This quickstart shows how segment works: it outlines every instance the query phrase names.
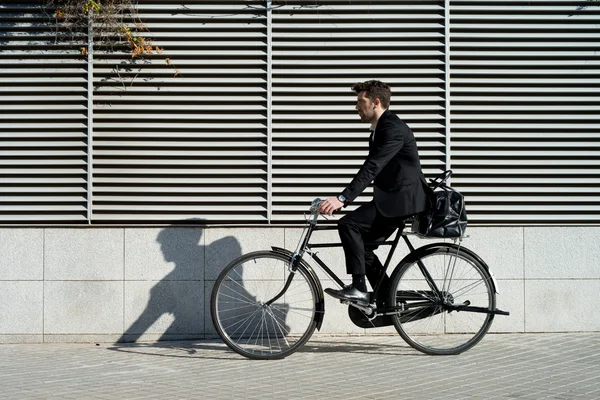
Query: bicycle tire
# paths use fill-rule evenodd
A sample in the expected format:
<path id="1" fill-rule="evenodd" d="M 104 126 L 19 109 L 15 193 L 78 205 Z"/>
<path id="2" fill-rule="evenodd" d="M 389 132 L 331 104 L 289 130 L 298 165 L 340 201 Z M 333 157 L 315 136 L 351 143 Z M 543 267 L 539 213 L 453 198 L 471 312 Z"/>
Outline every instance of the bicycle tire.
<path id="1" fill-rule="evenodd" d="M 290 274 L 290 256 L 272 251 L 259 251 L 244 255 L 231 262 L 221 273 L 215 283 L 211 296 L 211 317 L 217 333 L 229 348 L 241 355 L 251 359 L 280 359 L 288 356 L 303 346 L 313 333 L 317 325 L 317 314 L 319 297 L 318 288 L 308 270 L 300 263 L 290 286 L 281 298 L 268 306 L 268 301 L 281 292 Z"/>
<path id="2" fill-rule="evenodd" d="M 496 299 L 494 283 L 486 265 L 469 250 L 455 245 L 440 243 L 419 249 L 405 258 L 394 271 L 391 278 L 390 304 L 406 306 L 405 310 L 392 317 L 395 328 L 403 339 L 413 348 L 430 355 L 452 355 L 459 354 L 473 347 L 483 338 L 491 326 L 494 316 L 490 311 L 495 310 Z M 441 297 L 432 290 L 419 266 L 419 262 L 424 265 L 441 293 Z M 450 307 L 466 307 L 459 311 Z M 467 311 L 467 307 L 480 312 Z"/>

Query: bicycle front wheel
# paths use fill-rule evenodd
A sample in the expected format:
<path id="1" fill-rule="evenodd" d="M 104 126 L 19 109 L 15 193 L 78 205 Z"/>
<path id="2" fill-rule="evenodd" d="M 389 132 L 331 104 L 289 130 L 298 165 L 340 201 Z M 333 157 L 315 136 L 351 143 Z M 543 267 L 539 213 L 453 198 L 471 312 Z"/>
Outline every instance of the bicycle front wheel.
<path id="1" fill-rule="evenodd" d="M 392 320 L 399 334 L 412 347 L 427 354 L 436 355 L 447 355 L 458 354 L 471 348 L 485 336 L 494 318 L 495 300 L 495 291 L 494 284 L 486 266 L 467 251 L 461 251 L 459 247 L 446 244 L 419 249 L 395 270 L 392 277 L 392 290 L 390 294 L 390 303 L 405 308 L 397 315 L 393 316 Z"/>
<path id="2" fill-rule="evenodd" d="M 268 251 L 260 251 L 245 255 L 235 260 L 224 269 L 215 283 L 211 298 L 211 316 L 217 332 L 223 341 L 234 351 L 250 359 L 269 359 L 284 358 L 297 350 L 310 338 L 316 327 L 319 297 L 317 287 L 308 271 L 303 265 L 299 265 L 290 282 L 290 256 Z M 288 285 L 283 294 L 277 298 Z"/>

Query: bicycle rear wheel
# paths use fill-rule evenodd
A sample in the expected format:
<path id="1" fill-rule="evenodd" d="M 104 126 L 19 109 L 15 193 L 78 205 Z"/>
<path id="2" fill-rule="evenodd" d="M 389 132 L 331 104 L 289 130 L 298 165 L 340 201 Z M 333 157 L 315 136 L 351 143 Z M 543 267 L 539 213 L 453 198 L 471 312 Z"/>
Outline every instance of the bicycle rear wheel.
<path id="1" fill-rule="evenodd" d="M 290 257 L 276 252 L 260 251 L 245 255 L 231 262 L 222 272 L 215 283 L 211 298 L 211 314 L 214 325 L 221 339 L 234 351 L 250 359 L 269 359 L 284 358 L 297 350 L 310 338 L 316 327 L 316 313 L 320 312 L 318 290 L 310 273 L 300 264 L 289 286 L 281 297 L 270 303 L 284 288 L 291 273 L 289 269 Z"/>
<path id="2" fill-rule="evenodd" d="M 436 355 L 447 355 L 458 354 L 471 348 L 485 336 L 494 318 L 495 300 L 495 290 L 493 281 L 485 265 L 469 253 L 449 244 L 440 244 L 435 246 L 419 249 L 398 266 L 392 276 L 392 289 L 390 293 L 390 303 L 405 307 L 404 311 L 392 318 L 394 324 L 401 337 L 412 347 L 427 354 Z M 436 291 L 432 286 L 438 287 Z"/>

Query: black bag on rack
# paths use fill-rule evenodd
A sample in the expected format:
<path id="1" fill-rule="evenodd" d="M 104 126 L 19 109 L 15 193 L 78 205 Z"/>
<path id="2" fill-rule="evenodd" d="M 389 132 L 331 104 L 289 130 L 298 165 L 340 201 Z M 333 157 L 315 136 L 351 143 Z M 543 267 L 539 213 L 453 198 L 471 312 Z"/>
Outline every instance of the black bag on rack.
<path id="1" fill-rule="evenodd" d="M 467 217 L 463 195 L 446 184 L 446 181 L 451 175 L 453 171 L 449 170 L 434 179 L 430 181 L 427 192 L 429 200 L 429 208 L 415 218 L 412 226 L 412 230 L 425 237 L 448 238 L 458 238 L 464 236 L 467 225 Z"/>

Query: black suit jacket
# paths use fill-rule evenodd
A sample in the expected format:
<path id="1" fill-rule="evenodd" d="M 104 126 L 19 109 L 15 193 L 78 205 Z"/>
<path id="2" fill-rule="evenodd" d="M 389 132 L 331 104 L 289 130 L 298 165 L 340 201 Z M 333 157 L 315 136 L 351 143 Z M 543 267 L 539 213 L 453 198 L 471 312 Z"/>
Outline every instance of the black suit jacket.
<path id="1" fill-rule="evenodd" d="M 387 217 L 397 217 L 413 215 L 423 211 L 427 208 L 427 200 L 424 188 L 425 180 L 423 176 L 416 143 L 413 133 L 406 123 L 387 109 L 379 118 L 373 139 L 369 145 L 369 153 L 364 163 L 351 182 L 342 193 L 348 203 L 352 202 L 370 183 L 374 181 L 374 195 L 373 200 L 380 213 Z"/>

